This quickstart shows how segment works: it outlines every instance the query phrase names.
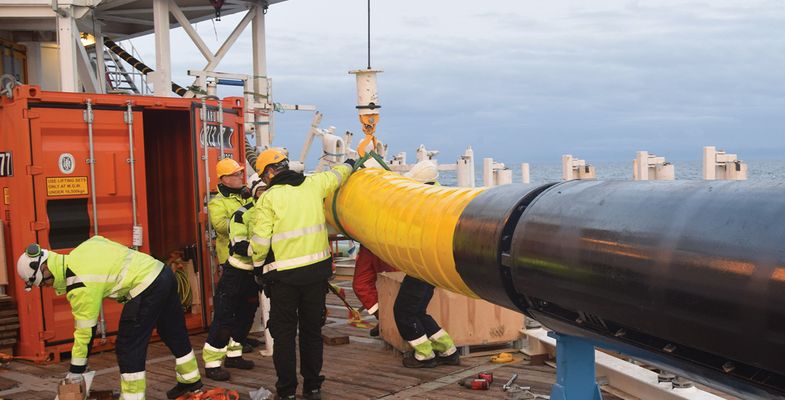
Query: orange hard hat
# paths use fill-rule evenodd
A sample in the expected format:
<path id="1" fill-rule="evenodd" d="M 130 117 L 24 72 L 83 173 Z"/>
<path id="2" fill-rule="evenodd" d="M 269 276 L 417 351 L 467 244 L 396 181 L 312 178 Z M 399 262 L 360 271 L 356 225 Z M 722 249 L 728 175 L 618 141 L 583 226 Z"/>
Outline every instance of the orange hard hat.
<path id="1" fill-rule="evenodd" d="M 279 163 L 283 161 L 287 160 L 287 156 L 281 149 L 277 148 L 270 148 L 265 150 L 257 157 L 255 166 L 257 173 L 262 174 L 267 166 Z"/>
<path id="2" fill-rule="evenodd" d="M 233 174 L 243 170 L 244 168 L 238 162 L 230 158 L 226 158 L 221 160 L 217 163 L 216 168 L 217 175 L 219 179 L 224 176 Z"/>

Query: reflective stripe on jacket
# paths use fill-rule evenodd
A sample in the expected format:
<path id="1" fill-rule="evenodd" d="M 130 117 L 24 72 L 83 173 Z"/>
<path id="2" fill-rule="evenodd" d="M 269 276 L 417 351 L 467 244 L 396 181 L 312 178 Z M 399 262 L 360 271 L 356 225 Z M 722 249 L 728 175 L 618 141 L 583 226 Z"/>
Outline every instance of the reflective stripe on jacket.
<path id="1" fill-rule="evenodd" d="M 92 337 L 92 328 L 97 325 L 103 299 L 108 297 L 123 302 L 137 296 L 149 286 L 159 275 L 163 267 L 163 263 L 148 255 L 134 250 L 100 236 L 94 236 L 75 248 L 67 255 L 57 255 L 46 262 L 54 278 L 54 288 L 57 294 L 65 293 L 71 307 L 75 323 L 74 340 L 71 365 L 85 365 L 87 361 L 88 347 Z"/>
<path id="2" fill-rule="evenodd" d="M 219 187 L 219 192 L 208 204 L 209 219 L 216 233 L 216 252 L 219 264 L 223 264 L 227 261 L 229 254 L 228 245 L 229 247 L 229 230 L 230 218 L 235 211 L 244 204 L 244 200 L 240 194 L 231 192 L 220 186 Z"/>
<path id="3" fill-rule="evenodd" d="M 341 185 L 348 178 L 352 171 L 350 166 L 344 164 L 334 167 L 329 171 L 319 173 L 306 177 L 300 185 L 274 184 L 256 201 L 256 217 L 252 226 L 251 245 L 253 249 L 252 259 L 255 267 L 264 266 L 265 273 L 275 270 L 284 271 L 314 264 L 329 258 L 331 254 L 329 246 L 327 229 L 324 212 L 324 199 Z M 274 254 L 275 261 L 269 264 L 263 265 L 271 248 Z"/>

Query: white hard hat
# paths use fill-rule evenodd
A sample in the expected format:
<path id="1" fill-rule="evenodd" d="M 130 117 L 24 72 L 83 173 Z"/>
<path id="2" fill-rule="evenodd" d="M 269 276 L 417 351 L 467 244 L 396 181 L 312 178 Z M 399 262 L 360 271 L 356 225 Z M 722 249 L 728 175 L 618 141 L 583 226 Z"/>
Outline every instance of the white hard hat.
<path id="1" fill-rule="evenodd" d="M 43 273 L 40 268 L 47 260 L 49 256 L 49 251 L 40 247 L 38 244 L 30 244 L 25 251 L 19 258 L 17 264 L 17 272 L 20 277 L 25 283 L 25 290 L 30 291 L 33 286 L 40 286 L 43 280 Z"/>
<path id="2" fill-rule="evenodd" d="M 251 191 L 252 193 L 258 188 L 261 186 L 265 186 L 266 185 L 262 180 L 257 173 L 253 173 L 248 179 L 247 182 L 247 186 Z"/>
<path id="3" fill-rule="evenodd" d="M 429 160 L 422 160 L 413 166 L 404 176 L 409 177 L 421 183 L 430 183 L 434 182 L 438 179 L 439 175 L 438 169 L 436 165 L 433 161 Z"/>

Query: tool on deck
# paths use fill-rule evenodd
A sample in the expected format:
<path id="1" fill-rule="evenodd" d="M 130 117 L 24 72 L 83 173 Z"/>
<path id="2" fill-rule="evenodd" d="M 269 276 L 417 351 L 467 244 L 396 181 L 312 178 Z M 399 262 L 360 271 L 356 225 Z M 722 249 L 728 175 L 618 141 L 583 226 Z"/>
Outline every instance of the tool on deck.
<path id="1" fill-rule="evenodd" d="M 482 372 L 476 376 L 463 379 L 458 382 L 460 386 L 474 390 L 488 390 L 493 381 L 493 374 L 489 372 Z"/>
<path id="2" fill-rule="evenodd" d="M 329 283 L 329 289 L 340 299 L 341 299 L 346 308 L 349 310 L 349 319 L 348 323 L 358 328 L 368 329 L 372 327 L 371 324 L 364 322 L 360 313 L 362 311 L 356 309 L 350 305 L 346 299 L 345 294 L 342 289 L 333 284 L 334 283 Z"/>
<path id="3" fill-rule="evenodd" d="M 181 396 L 176 400 L 239 400 L 239 395 L 237 391 L 218 387 L 204 391 L 194 392 Z"/>
<path id="4" fill-rule="evenodd" d="M 514 373 L 510 379 L 502 386 L 503 391 L 507 391 L 511 389 L 512 386 L 517 379 L 518 378 L 518 374 L 516 373 Z"/>
<path id="5" fill-rule="evenodd" d="M 493 363 L 508 363 L 514 361 L 512 354 L 506 352 L 502 352 L 495 356 L 492 356 L 490 360 Z"/>
<path id="6" fill-rule="evenodd" d="M 460 381 L 459 384 L 464 387 L 474 390 L 488 390 L 490 385 L 488 381 L 484 379 L 476 378 L 467 378 Z"/>

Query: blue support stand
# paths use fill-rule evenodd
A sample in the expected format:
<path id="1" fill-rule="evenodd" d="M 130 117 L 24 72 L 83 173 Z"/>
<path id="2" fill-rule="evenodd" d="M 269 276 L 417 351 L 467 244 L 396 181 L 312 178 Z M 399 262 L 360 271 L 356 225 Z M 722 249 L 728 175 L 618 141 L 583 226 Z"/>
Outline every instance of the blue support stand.
<path id="1" fill-rule="evenodd" d="M 552 387 L 550 399 L 555 400 L 602 400 L 599 387 L 596 382 L 594 346 L 592 342 L 576 337 L 549 331 L 549 335 L 557 340 L 556 357 L 557 361 L 556 382 Z"/>

